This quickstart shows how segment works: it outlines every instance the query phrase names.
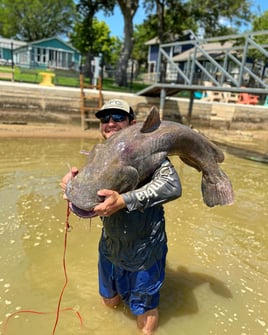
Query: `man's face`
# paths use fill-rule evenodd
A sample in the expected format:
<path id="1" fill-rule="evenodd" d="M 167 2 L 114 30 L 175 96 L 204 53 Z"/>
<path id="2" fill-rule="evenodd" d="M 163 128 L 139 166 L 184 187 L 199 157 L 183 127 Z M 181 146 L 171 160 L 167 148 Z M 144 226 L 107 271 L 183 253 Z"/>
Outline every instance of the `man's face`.
<path id="1" fill-rule="evenodd" d="M 110 138 L 111 136 L 122 129 L 127 127 L 137 122 L 135 120 L 129 121 L 129 120 L 128 116 L 124 121 L 118 122 L 119 121 L 114 121 L 112 117 L 110 117 L 108 122 L 102 123 L 101 124 L 101 132 L 102 136 L 106 139 Z"/>

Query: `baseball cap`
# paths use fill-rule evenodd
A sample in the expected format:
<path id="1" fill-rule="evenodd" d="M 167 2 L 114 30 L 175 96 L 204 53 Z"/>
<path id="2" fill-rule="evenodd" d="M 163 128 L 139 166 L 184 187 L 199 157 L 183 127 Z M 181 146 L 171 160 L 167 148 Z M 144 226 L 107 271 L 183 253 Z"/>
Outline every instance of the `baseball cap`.
<path id="1" fill-rule="evenodd" d="M 96 112 L 95 116 L 100 119 L 102 117 L 108 114 L 108 113 L 112 113 L 114 111 L 124 114 L 125 114 L 130 118 L 128 119 L 132 120 L 136 117 L 132 108 L 126 101 L 119 99 L 111 99 L 103 105 L 101 109 L 97 112 Z"/>

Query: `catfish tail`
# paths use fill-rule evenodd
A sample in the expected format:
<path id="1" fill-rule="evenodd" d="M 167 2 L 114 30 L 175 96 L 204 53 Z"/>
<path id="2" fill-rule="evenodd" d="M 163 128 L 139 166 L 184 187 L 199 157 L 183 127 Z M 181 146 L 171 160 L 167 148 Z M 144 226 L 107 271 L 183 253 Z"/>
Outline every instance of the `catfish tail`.
<path id="1" fill-rule="evenodd" d="M 203 197 L 205 204 L 210 207 L 213 207 L 217 205 L 229 205 L 233 203 L 234 201 L 234 197 L 232 185 L 230 180 L 226 174 L 220 169 L 219 170 L 219 176 L 217 177 L 217 181 L 214 183 L 209 182 L 205 175 L 202 176 L 202 185 L 201 185 Z"/>

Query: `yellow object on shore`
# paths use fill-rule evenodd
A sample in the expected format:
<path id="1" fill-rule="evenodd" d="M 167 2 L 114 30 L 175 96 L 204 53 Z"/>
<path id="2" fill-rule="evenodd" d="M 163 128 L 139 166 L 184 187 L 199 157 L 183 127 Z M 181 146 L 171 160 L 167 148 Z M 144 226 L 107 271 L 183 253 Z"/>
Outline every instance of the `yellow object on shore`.
<path id="1" fill-rule="evenodd" d="M 52 78 L 56 75 L 52 73 L 42 72 L 40 72 L 39 74 L 42 78 L 41 83 L 40 81 L 40 85 L 45 86 L 55 86 L 52 82 Z"/>

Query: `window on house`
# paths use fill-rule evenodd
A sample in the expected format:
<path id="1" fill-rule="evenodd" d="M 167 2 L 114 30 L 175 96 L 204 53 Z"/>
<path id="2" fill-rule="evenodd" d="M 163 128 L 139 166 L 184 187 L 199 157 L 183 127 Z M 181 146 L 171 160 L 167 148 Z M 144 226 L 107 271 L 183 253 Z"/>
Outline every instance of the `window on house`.
<path id="1" fill-rule="evenodd" d="M 37 62 L 40 63 L 41 61 L 41 48 L 37 48 Z"/>
<path id="2" fill-rule="evenodd" d="M 182 52 L 182 45 L 175 45 L 174 47 L 173 54 L 178 54 Z"/>
<path id="3" fill-rule="evenodd" d="M 57 65 L 57 51 L 52 49 L 50 49 L 49 52 L 48 56 L 49 58 L 48 60 L 50 65 L 56 67 Z"/>
<path id="4" fill-rule="evenodd" d="M 42 51 L 43 55 L 42 60 L 43 63 L 46 63 L 46 49 L 43 49 Z"/>

